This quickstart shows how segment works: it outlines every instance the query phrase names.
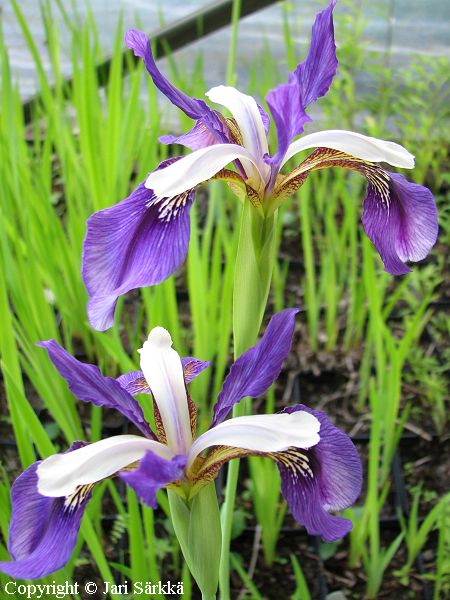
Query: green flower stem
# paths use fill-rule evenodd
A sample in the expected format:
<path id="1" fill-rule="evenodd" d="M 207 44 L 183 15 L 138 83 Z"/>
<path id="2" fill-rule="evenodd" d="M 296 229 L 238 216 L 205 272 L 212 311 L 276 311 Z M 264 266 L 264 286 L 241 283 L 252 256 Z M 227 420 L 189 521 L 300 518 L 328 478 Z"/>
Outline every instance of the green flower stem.
<path id="1" fill-rule="evenodd" d="M 221 532 L 220 515 L 214 482 L 209 482 L 191 501 L 187 502 L 171 490 L 167 490 L 173 527 L 188 567 L 202 594 L 202 600 L 215 600 L 218 583 L 221 542 Z"/>
<path id="2" fill-rule="evenodd" d="M 234 280 L 233 299 L 233 326 L 234 354 L 235 360 L 256 342 L 267 303 L 273 268 L 275 244 L 275 227 L 276 213 L 269 217 L 263 217 L 253 206 L 249 200 L 245 199 L 243 209 Z M 233 514 L 239 470 L 239 461 L 235 460 L 228 464 L 228 472 L 224 503 L 222 509 L 222 545 L 219 581 L 221 600 L 230 600 L 230 574 L 229 559 Z M 243 416 L 247 411 L 245 401 L 233 408 L 233 416 Z"/>

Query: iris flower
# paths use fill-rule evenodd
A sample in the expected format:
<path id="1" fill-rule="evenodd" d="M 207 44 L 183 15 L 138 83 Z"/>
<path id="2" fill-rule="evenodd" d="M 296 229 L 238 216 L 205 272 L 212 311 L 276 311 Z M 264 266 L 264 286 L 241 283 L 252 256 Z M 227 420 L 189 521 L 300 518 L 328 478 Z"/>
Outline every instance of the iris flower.
<path id="1" fill-rule="evenodd" d="M 92 215 L 88 221 L 83 256 L 83 277 L 89 295 L 88 314 L 91 325 L 101 331 L 112 326 L 117 298 L 132 289 L 156 284 L 164 280 L 180 267 L 185 258 L 189 240 L 189 213 L 197 186 L 212 178 L 225 180 L 239 197 L 247 196 L 262 215 L 271 215 L 284 199 L 298 189 L 312 171 L 328 167 L 342 167 L 363 174 L 368 183 L 362 218 L 363 227 L 380 254 L 387 271 L 398 276 L 410 270 L 405 262 L 424 259 L 437 239 L 437 213 L 433 196 L 427 188 L 409 182 L 400 174 L 389 172 L 378 163 L 384 162 L 397 167 L 411 169 L 415 158 L 401 145 L 349 131 L 332 130 L 309 134 L 297 139 L 310 119 L 305 109 L 328 91 L 338 66 L 334 36 L 332 13 L 336 0 L 332 0 L 328 7 L 317 15 L 312 31 L 311 44 L 307 57 L 289 76 L 287 82 L 270 91 L 265 97 L 277 131 L 278 146 L 274 155 L 270 154 L 268 144 L 269 116 L 253 98 L 229 86 L 214 87 L 206 94 L 210 101 L 226 108 L 233 115 L 227 118 L 200 99 L 191 98 L 172 85 L 157 68 L 152 54 L 150 42 L 144 33 L 133 29 L 126 33 L 126 43 L 143 62 L 158 89 L 176 106 L 196 122 L 192 130 L 178 137 L 167 135 L 160 138 L 160 142 L 182 144 L 193 151 L 186 156 L 166 160 L 122 202 Z M 289 173 L 282 172 L 286 163 L 300 151 L 317 148 Z"/>
<path id="2" fill-rule="evenodd" d="M 154 328 L 139 351 L 141 370 L 125 374 L 116 379 L 102 376 L 97 367 L 77 361 L 53 340 L 40 343 L 48 352 L 50 358 L 73 392 L 81 400 L 118 410 L 138 429 L 141 435 L 120 435 L 92 443 L 77 441 L 67 451 L 34 463 L 21 474 L 12 486 L 12 514 L 8 547 L 14 561 L 0 563 L 0 570 L 15 578 L 39 578 L 59 569 L 69 560 L 76 542 L 82 516 L 95 484 L 116 475 L 133 488 L 142 501 L 152 507 L 156 507 L 156 491 L 167 485 L 188 501 L 217 476 L 220 467 L 230 459 L 252 455 L 266 456 L 275 461 L 281 474 L 282 490 L 294 516 L 312 535 L 320 535 L 326 541 L 337 540 L 351 529 L 351 521 L 328 513 L 343 509 L 355 501 L 360 492 L 362 476 L 360 459 L 349 437 L 333 426 L 323 412 L 312 410 L 303 405 L 292 406 L 277 414 L 238 417 L 225 420 L 234 405 L 247 396 L 255 397 L 265 392 L 277 377 L 291 346 L 297 309 L 286 309 L 272 318 L 262 339 L 233 364 L 215 404 L 212 423 L 208 431 L 196 438 L 196 411 L 186 385 L 207 367 L 208 363 L 192 358 L 180 358 L 173 348 L 170 334 L 161 327 Z M 140 393 L 152 398 L 156 425 L 152 432 L 134 395 Z"/>

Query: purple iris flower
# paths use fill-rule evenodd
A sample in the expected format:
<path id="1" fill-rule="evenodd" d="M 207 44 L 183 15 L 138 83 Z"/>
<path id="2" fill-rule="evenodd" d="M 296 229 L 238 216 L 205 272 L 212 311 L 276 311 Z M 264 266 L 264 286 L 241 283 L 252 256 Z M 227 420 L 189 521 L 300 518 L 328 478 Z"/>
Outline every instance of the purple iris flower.
<path id="1" fill-rule="evenodd" d="M 143 61 L 154 83 L 170 101 L 196 122 L 192 130 L 178 137 L 166 134 L 159 141 L 184 145 L 193 151 L 188 155 L 164 161 L 129 197 L 116 205 L 93 214 L 88 221 L 83 257 L 83 277 L 89 296 L 88 314 L 91 325 L 99 331 L 112 327 L 117 298 L 132 289 L 159 283 L 176 271 L 185 260 L 190 234 L 189 213 L 197 186 L 211 178 L 224 179 L 240 198 L 247 196 L 262 215 L 270 216 L 287 196 L 291 196 L 314 170 L 335 166 L 355 170 L 367 178 L 368 186 L 363 208 L 362 223 L 367 234 L 377 248 L 388 272 L 397 275 L 410 271 L 405 262 L 424 259 L 437 239 L 437 212 L 433 196 L 427 188 L 409 182 L 402 176 L 388 171 L 377 163 L 386 162 L 396 167 L 409 168 L 414 167 L 414 157 L 401 145 L 349 131 L 331 130 L 310 134 L 297 139 L 310 119 L 305 109 L 328 91 L 337 68 L 332 12 L 337 0 L 333 0 L 328 7 L 317 15 L 312 31 L 311 44 L 307 57 L 289 76 L 287 82 L 270 91 L 266 97 L 277 131 L 278 149 L 270 156 L 267 137 L 270 119 L 253 98 L 227 86 L 214 87 L 206 94 L 212 102 L 224 106 L 233 115 L 227 118 L 211 108 L 201 99 L 191 98 L 173 86 L 158 70 L 152 55 L 150 42 L 144 33 L 133 29 L 126 33 L 126 43 Z M 289 173 L 281 172 L 287 161 L 302 150 L 317 148 Z M 225 167 L 232 163 L 234 170 Z"/>
<path id="2" fill-rule="evenodd" d="M 192 358 L 181 359 L 173 348 L 170 334 L 161 327 L 153 328 L 140 351 L 141 371 L 135 371 L 114 379 L 102 376 L 97 367 L 77 361 L 53 340 L 42 342 L 59 373 L 65 378 L 72 392 L 84 401 L 118 410 L 137 427 L 142 435 L 121 435 L 92 443 L 76 442 L 64 453 L 54 455 L 32 464 L 12 485 L 12 520 L 10 526 L 8 547 L 14 561 L 0 563 L 0 570 L 15 578 L 40 578 L 60 568 L 69 560 L 75 544 L 82 516 L 94 486 L 105 479 L 117 476 L 126 482 L 146 504 L 156 507 L 156 491 L 167 485 L 187 501 L 217 476 L 222 464 L 234 458 L 254 455 L 265 456 L 275 461 L 281 474 L 282 490 L 294 516 L 310 533 L 330 542 L 342 537 L 351 529 L 351 521 L 328 513 L 350 506 L 360 494 L 362 478 L 361 464 L 356 450 L 348 436 L 333 426 L 324 413 L 299 404 L 272 415 L 243 416 L 225 420 L 234 405 L 247 396 L 255 397 L 263 394 L 278 376 L 283 362 L 291 347 L 297 309 L 286 309 L 272 318 L 262 339 L 233 364 L 215 404 L 212 424 L 208 431 L 196 438 L 196 411 L 186 385 L 209 364 Z M 156 431 L 152 432 L 134 395 L 140 393 L 148 394 L 149 401 L 153 401 Z"/>

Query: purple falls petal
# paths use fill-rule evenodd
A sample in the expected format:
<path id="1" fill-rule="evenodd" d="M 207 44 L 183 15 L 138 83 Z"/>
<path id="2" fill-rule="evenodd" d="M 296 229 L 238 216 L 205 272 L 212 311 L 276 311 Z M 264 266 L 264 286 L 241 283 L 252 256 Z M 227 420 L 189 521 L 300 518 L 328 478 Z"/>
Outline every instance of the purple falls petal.
<path id="1" fill-rule="evenodd" d="M 86 236 L 83 247 L 83 279 L 90 297 L 88 307 L 89 322 L 96 330 L 105 330 L 113 325 L 115 307 L 119 296 L 135 288 L 154 285 L 166 279 L 180 267 L 186 256 L 189 241 L 190 229 L 189 213 L 194 197 L 194 191 L 172 198 L 157 198 L 142 182 L 129 197 L 112 207 L 96 212 L 88 219 Z"/>
<path id="2" fill-rule="evenodd" d="M 97 406 L 104 406 L 117 410 L 138 428 L 146 437 L 154 437 L 145 419 L 141 408 L 137 402 L 115 379 L 103 376 L 96 366 L 78 361 L 65 350 L 54 340 L 47 340 L 37 344 L 46 349 L 51 360 L 62 377 L 67 381 L 69 388 L 73 394 L 83 401 L 92 403 Z"/>
<path id="3" fill-rule="evenodd" d="M 133 489 L 141 500 L 153 508 L 157 507 L 156 496 L 156 492 L 161 488 L 181 478 L 186 464 L 186 456 L 182 455 L 178 455 L 169 460 L 164 459 L 149 450 L 140 462 L 139 467 L 132 471 L 123 471 L 119 472 L 119 476 Z"/>
<path id="4" fill-rule="evenodd" d="M 76 544 L 78 533 L 85 507 L 92 494 L 88 493 L 81 502 L 74 507 L 69 508 L 65 507 L 65 498 L 51 498 L 43 496 L 37 492 L 37 468 L 41 461 L 31 464 L 17 479 L 11 488 L 12 516 L 9 532 L 8 549 L 13 559 L 13 562 L 0 562 L 0 570 L 13 578 L 24 579 L 36 579 L 47 575 L 63 567 L 69 560 Z M 84 445 L 84 442 L 75 442 L 68 451 L 74 450 Z"/>
<path id="5" fill-rule="evenodd" d="M 266 99 L 276 124 L 278 139 L 278 146 L 276 154 L 271 160 L 274 171 L 277 171 L 292 138 L 302 133 L 306 122 L 312 120 L 304 113 L 307 106 L 327 93 L 337 69 L 338 63 L 334 38 L 334 30 L 332 13 L 337 0 L 332 0 L 328 7 L 317 15 L 313 26 L 309 52 L 304 62 L 298 65 L 294 72 L 289 75 L 288 83 L 280 85 L 268 93 Z"/>
<path id="6" fill-rule="evenodd" d="M 320 422 L 320 441 L 316 446 L 306 449 L 295 448 L 280 453 L 281 458 L 278 462 L 282 484 L 282 492 L 287 501 L 293 515 L 300 524 L 304 525 L 310 535 L 319 535 L 326 542 L 334 541 L 346 535 L 352 527 L 352 523 L 347 519 L 331 515 L 328 511 L 339 511 L 352 505 L 360 495 L 362 483 L 362 465 L 356 449 L 349 437 L 331 423 L 324 412 L 312 410 L 302 404 L 286 408 L 283 412 L 291 413 L 300 410 L 308 412 L 316 417 Z"/>
<path id="7" fill-rule="evenodd" d="M 430 190 L 423 186 L 409 182 L 400 174 L 387 172 L 390 178 L 389 187 L 390 194 L 389 202 L 379 196 L 378 189 L 369 182 L 367 194 L 364 203 L 362 222 L 366 233 L 377 249 L 383 261 L 386 271 L 396 275 L 401 275 L 410 271 L 405 261 L 419 261 L 425 258 L 436 241 L 438 233 L 438 223 L 437 210 L 434 198 Z"/>
<path id="8" fill-rule="evenodd" d="M 227 129 L 222 122 L 216 111 L 212 110 L 203 100 L 189 97 L 170 83 L 159 70 L 157 67 L 152 53 L 150 41 L 144 32 L 132 29 L 125 34 L 125 42 L 128 47 L 133 50 L 134 54 L 142 59 L 148 72 L 157 88 L 176 106 L 182 110 L 189 117 L 196 120 L 201 120 L 204 124 L 217 139 L 218 142 L 227 143 Z"/>
<path id="9" fill-rule="evenodd" d="M 283 362 L 290 350 L 294 333 L 295 317 L 300 309 L 293 308 L 283 310 L 272 317 L 261 341 L 251 348 L 236 360 L 232 366 L 216 401 L 211 428 L 224 420 L 234 405 L 247 396 L 256 397 L 264 393 L 279 375 Z"/>

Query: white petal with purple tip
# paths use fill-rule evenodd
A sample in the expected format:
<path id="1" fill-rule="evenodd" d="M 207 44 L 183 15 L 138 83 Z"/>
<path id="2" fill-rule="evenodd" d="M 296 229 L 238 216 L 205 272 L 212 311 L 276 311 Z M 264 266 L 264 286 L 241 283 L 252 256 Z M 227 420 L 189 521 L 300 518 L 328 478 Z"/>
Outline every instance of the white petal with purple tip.
<path id="1" fill-rule="evenodd" d="M 355 132 L 343 130 L 327 130 L 307 135 L 302 137 L 290 144 L 281 165 L 282 166 L 294 155 L 303 150 L 319 147 L 331 148 L 370 162 L 386 162 L 394 166 L 402 168 L 414 168 L 414 156 L 411 154 L 402 146 L 393 142 L 379 139 L 363 135 Z"/>
<path id="2" fill-rule="evenodd" d="M 44 496 L 55 497 L 63 497 L 71 495 L 77 490 L 78 486 L 82 486 L 100 481 L 114 474 L 125 467 L 138 461 L 150 450 L 160 456 L 169 460 L 175 455 L 168 447 L 158 442 L 134 435 L 121 435 L 90 444 L 66 454 L 58 454 L 51 456 L 40 463 L 37 469 L 38 483 L 38 492 Z"/>

